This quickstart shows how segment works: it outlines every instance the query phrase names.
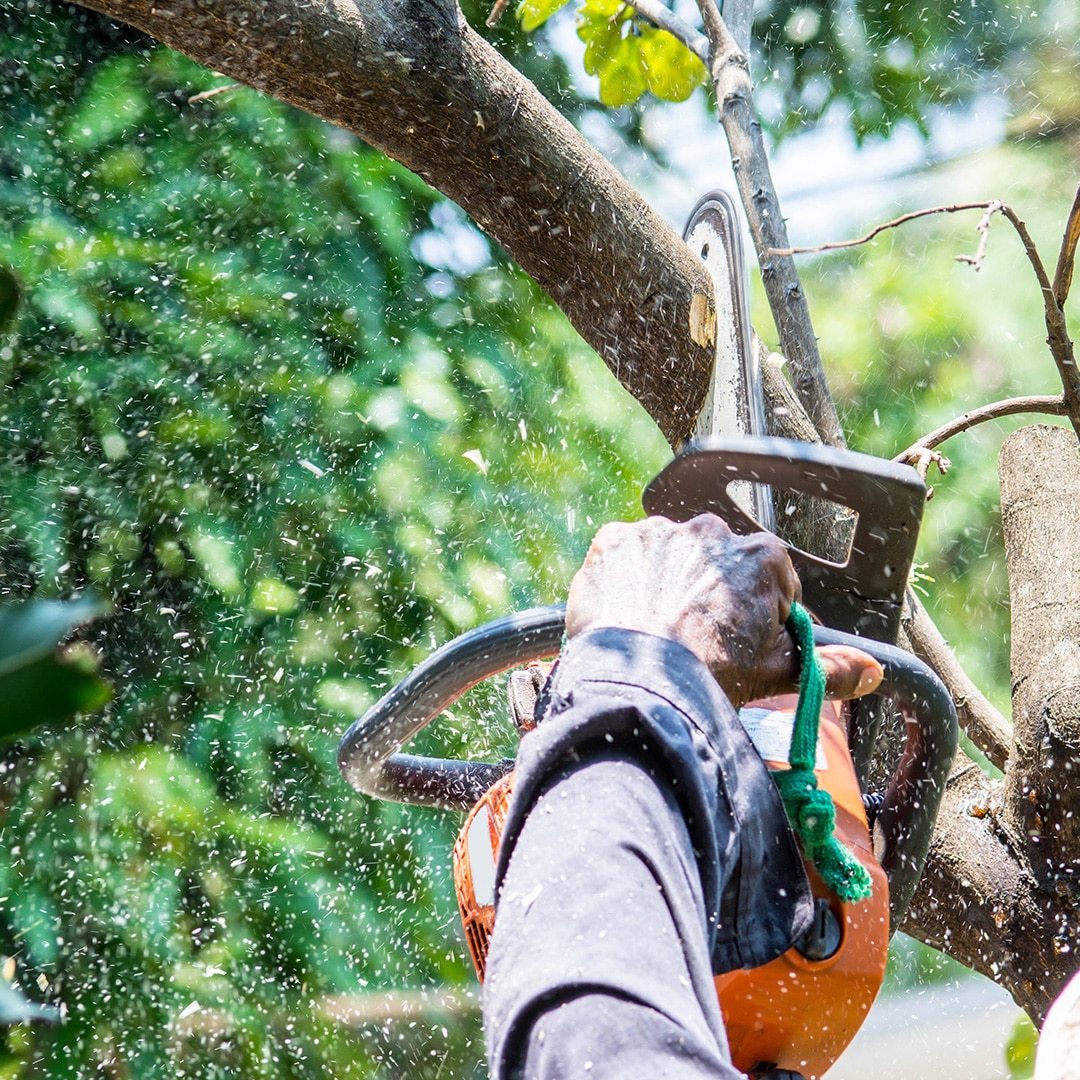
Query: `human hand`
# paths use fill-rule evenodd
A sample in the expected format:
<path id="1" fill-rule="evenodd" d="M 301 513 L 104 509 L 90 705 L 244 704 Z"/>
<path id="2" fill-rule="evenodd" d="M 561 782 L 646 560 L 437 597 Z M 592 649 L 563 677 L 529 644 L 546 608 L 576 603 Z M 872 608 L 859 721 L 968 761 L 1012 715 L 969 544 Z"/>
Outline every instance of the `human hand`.
<path id="1" fill-rule="evenodd" d="M 571 586 L 565 615 L 568 639 L 590 628 L 616 627 L 654 634 L 684 644 L 705 663 L 735 706 L 797 688 L 799 665 L 794 642 L 784 626 L 793 602 L 802 596 L 799 582 L 781 542 L 769 532 L 738 537 L 716 515 L 704 514 L 682 524 L 654 516 L 635 523 L 611 523 L 600 528 Z M 858 650 L 842 645 L 819 649 L 830 697 L 853 698 L 871 692 L 882 680 L 882 670 L 875 660 Z"/>

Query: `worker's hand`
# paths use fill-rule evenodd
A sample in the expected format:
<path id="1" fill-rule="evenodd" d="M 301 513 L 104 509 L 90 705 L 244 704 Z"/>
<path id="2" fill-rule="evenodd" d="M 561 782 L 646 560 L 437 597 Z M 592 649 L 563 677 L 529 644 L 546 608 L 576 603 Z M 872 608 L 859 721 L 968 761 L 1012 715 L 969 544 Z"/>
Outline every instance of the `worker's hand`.
<path id="1" fill-rule="evenodd" d="M 796 689 L 799 671 L 795 646 L 784 625 L 793 601 L 801 598 L 800 584 L 780 540 L 768 533 L 736 536 L 719 518 L 707 513 L 681 524 L 656 516 L 634 523 L 610 523 L 599 530 L 571 586 L 565 615 L 568 638 L 590 628 L 615 627 L 641 631 L 674 640 L 686 646 L 704 662 L 735 705 Z M 819 650 L 831 698 L 854 698 L 873 691 L 882 679 L 879 663 L 860 650 L 832 645 Z"/>

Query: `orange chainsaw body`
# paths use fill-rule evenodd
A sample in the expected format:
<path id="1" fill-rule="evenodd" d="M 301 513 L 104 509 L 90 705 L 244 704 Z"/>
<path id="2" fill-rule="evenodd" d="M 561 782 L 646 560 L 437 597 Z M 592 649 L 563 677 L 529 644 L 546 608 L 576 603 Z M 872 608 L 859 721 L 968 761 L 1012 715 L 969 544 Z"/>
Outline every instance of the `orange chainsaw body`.
<path id="1" fill-rule="evenodd" d="M 836 808 L 836 835 L 869 870 L 874 888 L 870 899 L 855 905 L 842 904 L 828 892 L 811 867 L 807 867 L 814 896 L 825 898 L 840 928 L 839 944 L 825 960 L 810 960 L 794 948 L 761 968 L 732 971 L 715 979 L 734 1066 L 747 1073 L 769 1066 L 799 1072 L 809 1080 L 822 1076 L 847 1047 L 867 1015 L 883 981 L 889 937 L 888 879 L 874 856 L 859 787 L 843 727 L 834 704 L 826 702 L 821 714 L 816 776 L 820 787 L 831 794 Z M 453 851 L 455 884 L 467 943 L 479 977 L 483 980 L 489 938 L 494 922 L 494 867 L 513 783 L 513 772 L 493 785 L 468 815 Z M 758 730 L 750 732 L 770 767 L 784 768 L 795 698 L 790 696 L 754 703 Z"/>

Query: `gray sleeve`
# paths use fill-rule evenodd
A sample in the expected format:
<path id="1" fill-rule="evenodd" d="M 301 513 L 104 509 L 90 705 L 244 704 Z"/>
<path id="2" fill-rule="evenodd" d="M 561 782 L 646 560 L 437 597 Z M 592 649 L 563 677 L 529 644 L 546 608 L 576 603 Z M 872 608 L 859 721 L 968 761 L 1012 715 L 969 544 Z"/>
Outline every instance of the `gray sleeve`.
<path id="1" fill-rule="evenodd" d="M 639 1057 L 667 1046 L 683 1070 L 639 1075 L 724 1076 L 731 1073 L 712 983 L 713 972 L 760 965 L 786 950 L 810 921 L 810 889 L 774 783 L 715 680 L 692 653 L 671 641 L 629 631 L 598 630 L 579 636 L 566 648 L 549 685 L 548 703 L 540 725 L 521 742 L 515 789 L 497 866 L 498 912 L 485 985 L 485 1017 L 493 1077 L 508 1079 L 527 1065 L 590 1042 L 582 1012 L 586 998 L 609 1018 L 598 1030 L 639 1034 Z M 553 1071 L 541 1068 L 536 1077 L 597 1074 L 564 1069 L 565 1061 Z M 600 1056 L 607 1062 L 620 1056 L 608 1045 Z"/>

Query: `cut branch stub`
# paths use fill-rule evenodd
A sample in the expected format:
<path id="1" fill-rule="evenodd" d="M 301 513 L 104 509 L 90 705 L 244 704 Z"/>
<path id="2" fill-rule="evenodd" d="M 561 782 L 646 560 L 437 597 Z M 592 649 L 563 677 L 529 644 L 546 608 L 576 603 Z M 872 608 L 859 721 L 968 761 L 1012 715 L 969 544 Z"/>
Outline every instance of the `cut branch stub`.
<path id="1" fill-rule="evenodd" d="M 1008 774 L 1004 820 L 1024 847 L 1037 880 L 1047 889 L 1070 891 L 1080 885 L 1080 693 L 1080 446 L 1065 428 L 1037 424 L 1014 433 L 1003 445 L 1000 458 L 1002 513 L 1012 612 L 1013 755 Z"/>

